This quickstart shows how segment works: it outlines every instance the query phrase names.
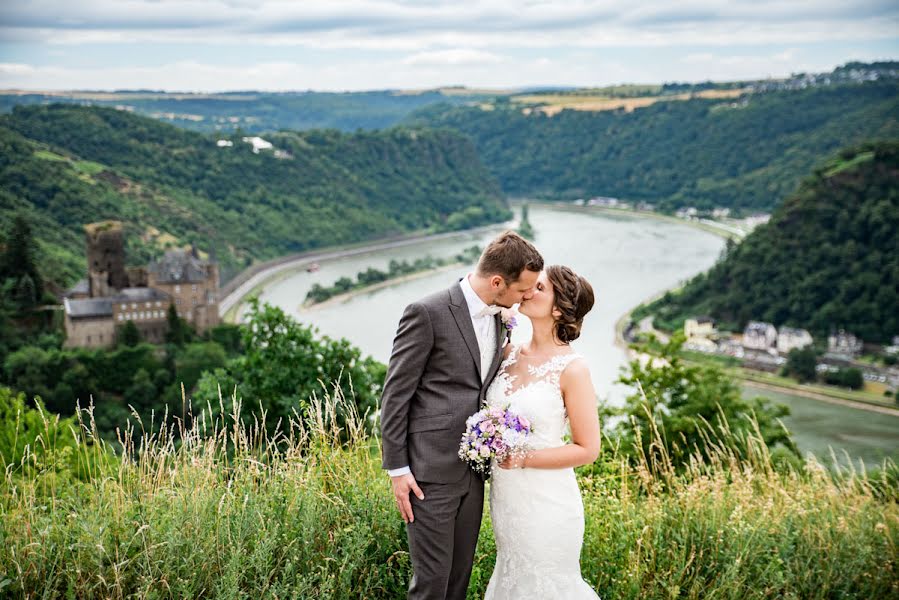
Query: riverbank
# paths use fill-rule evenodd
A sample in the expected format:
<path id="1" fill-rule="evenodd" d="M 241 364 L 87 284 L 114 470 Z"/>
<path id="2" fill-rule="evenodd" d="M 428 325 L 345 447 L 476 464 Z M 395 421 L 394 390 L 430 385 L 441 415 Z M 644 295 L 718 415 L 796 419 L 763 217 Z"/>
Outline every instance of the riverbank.
<path id="1" fill-rule="evenodd" d="M 403 236 L 375 242 L 364 242 L 357 244 L 331 247 L 287 257 L 276 259 L 276 263 L 260 270 L 259 265 L 248 267 L 247 271 L 258 271 L 249 276 L 223 296 L 219 302 L 219 312 L 223 321 L 230 323 L 238 323 L 246 300 L 269 286 L 318 262 L 367 254 L 371 252 L 417 244 L 423 242 L 443 240 L 470 236 L 492 231 L 500 231 L 515 227 L 515 220 L 502 223 L 488 225 L 471 229 L 435 234 L 422 233 Z M 360 293 L 371 290 L 371 286 L 353 291 Z M 400 281 L 395 279 L 388 282 L 394 284 Z"/>
<path id="2" fill-rule="evenodd" d="M 463 265 L 463 263 L 456 262 L 438 267 L 412 273 L 359 288 L 334 296 L 325 301 L 312 304 L 303 303 L 298 308 L 304 312 L 311 312 L 322 309 L 346 302 L 360 295 L 373 292 L 382 289 L 416 280 L 437 273 L 454 269 Z"/>
<path id="3" fill-rule="evenodd" d="M 806 385 L 779 376 L 741 367 L 731 367 L 726 369 L 729 374 L 741 380 L 745 386 L 760 388 L 841 405 L 846 407 L 886 414 L 899 417 L 899 407 L 895 407 L 889 402 L 865 392 L 857 392 L 820 385 Z M 680 219 L 646 211 L 637 211 L 604 207 L 558 206 L 564 210 L 579 211 L 598 211 L 648 217 L 691 226 L 727 238 L 739 240 L 737 236 L 729 235 L 725 230 L 711 227 L 699 222 Z M 630 322 L 634 310 L 641 305 L 649 304 L 659 299 L 667 293 L 678 291 L 683 285 L 679 285 L 653 294 L 619 317 L 615 324 L 615 346 L 630 352 L 629 344 L 624 337 L 625 330 Z M 551 207 L 556 206 L 551 203 L 534 203 Z"/>
<path id="4" fill-rule="evenodd" d="M 653 211 L 648 211 L 600 206 L 581 206 L 568 203 L 558 203 L 545 201 L 517 200 L 514 203 L 537 205 L 543 207 L 571 212 L 591 213 L 602 212 L 624 216 L 628 216 L 649 218 L 687 226 L 714 234 L 726 239 L 731 239 L 738 242 L 744 238 L 747 233 L 725 223 L 708 219 L 698 220 L 678 218 Z"/>

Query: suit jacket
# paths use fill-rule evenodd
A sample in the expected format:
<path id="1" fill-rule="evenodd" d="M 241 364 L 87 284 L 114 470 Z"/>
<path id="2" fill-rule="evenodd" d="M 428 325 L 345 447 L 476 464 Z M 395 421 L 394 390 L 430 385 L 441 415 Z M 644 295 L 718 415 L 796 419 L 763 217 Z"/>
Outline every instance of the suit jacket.
<path id="1" fill-rule="evenodd" d="M 499 315 L 495 315 L 496 339 L 496 354 L 487 376 L 482 383 L 479 347 L 467 304 L 460 286 L 456 284 L 448 289 L 431 295 L 406 307 L 398 327 L 389 364 L 381 401 L 382 465 L 387 470 L 409 465 L 417 481 L 451 483 L 462 480 L 469 466 L 458 457 L 459 444 L 466 427 L 465 420 L 481 408 L 487 388 L 495 375 L 501 362 L 503 339 L 502 322 Z"/>

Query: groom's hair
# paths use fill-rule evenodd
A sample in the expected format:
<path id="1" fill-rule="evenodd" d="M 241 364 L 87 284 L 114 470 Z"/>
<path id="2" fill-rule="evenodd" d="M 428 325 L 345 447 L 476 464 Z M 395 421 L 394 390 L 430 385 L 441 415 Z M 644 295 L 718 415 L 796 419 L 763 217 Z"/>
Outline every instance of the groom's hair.
<path id="1" fill-rule="evenodd" d="M 538 250 L 528 241 L 513 231 L 509 230 L 501 234 L 492 241 L 483 252 L 478 262 L 477 271 L 480 276 L 489 277 L 495 275 L 502 276 L 507 285 L 516 282 L 524 270 L 538 272 L 543 269 L 544 261 Z"/>

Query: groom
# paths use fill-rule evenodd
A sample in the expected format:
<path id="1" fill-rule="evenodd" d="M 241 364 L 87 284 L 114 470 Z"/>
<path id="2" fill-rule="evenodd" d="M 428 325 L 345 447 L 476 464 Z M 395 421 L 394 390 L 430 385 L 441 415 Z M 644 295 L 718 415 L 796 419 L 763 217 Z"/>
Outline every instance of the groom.
<path id="1" fill-rule="evenodd" d="M 500 364 L 503 335 L 499 309 L 516 304 L 531 296 L 544 260 L 533 245 L 511 230 L 495 238 L 482 253 L 475 271 L 446 289 L 407 306 L 398 326 L 383 392 L 381 418 L 383 457 L 382 465 L 390 476 L 397 506 L 406 525 L 413 572 L 408 599 L 465 599 L 481 521 L 485 482 L 457 457 L 466 419 L 481 408 L 485 393 Z"/>

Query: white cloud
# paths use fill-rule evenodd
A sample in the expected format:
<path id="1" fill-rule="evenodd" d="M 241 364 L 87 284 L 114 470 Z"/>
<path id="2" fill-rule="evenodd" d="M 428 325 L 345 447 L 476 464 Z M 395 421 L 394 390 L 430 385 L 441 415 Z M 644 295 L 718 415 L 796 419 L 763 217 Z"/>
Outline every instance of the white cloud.
<path id="1" fill-rule="evenodd" d="M 0 87 L 38 87 L 48 89 L 120 88 L 132 87 L 183 90 L 264 89 L 271 90 L 416 88 L 456 84 L 495 88 L 541 85 L 603 85 L 608 83 L 743 79 L 826 69 L 855 56 L 814 56 L 810 44 L 858 48 L 858 57 L 887 58 L 870 49 L 893 47 L 899 55 L 899 4 L 894 0 L 859 0 L 848 4 L 841 0 L 683 0 L 673 4 L 668 0 L 542 0 L 78 0 L 33 0 L 0 2 Z M 97 58 L 99 45 L 117 54 L 105 66 Z M 156 60 L 138 44 L 161 49 Z"/>
<path id="2" fill-rule="evenodd" d="M 34 72 L 34 68 L 28 64 L 16 63 L 0 63 L 0 78 L 8 75 L 17 76 L 30 75 Z"/>
<path id="3" fill-rule="evenodd" d="M 577 46 L 581 47 L 785 43 L 798 39 L 804 41 L 894 38 L 899 30 L 899 4 L 890 1 L 862 0 L 849 4 L 834 0 L 770 2 L 697 0 L 674 3 L 664 0 L 624 1 L 551 0 L 544 2 L 517 2 L 510 0 L 466 0 L 431 2 L 404 2 L 396 0 L 335 0 L 323 1 L 261 0 L 257 2 L 234 0 L 84 0 L 77 2 L 54 0 L 35 0 L 31 2 L 9 2 L 0 8 L 0 39 L 71 43 L 114 41 L 221 43 L 241 39 L 244 43 L 291 45 L 324 48 L 390 48 L 421 52 L 455 47 L 476 48 Z"/>
<path id="4" fill-rule="evenodd" d="M 471 49 L 458 48 L 453 49 L 423 52 L 405 58 L 402 63 L 409 66 L 432 66 L 451 65 L 455 66 L 464 65 L 478 66 L 488 64 L 494 64 L 504 61 L 501 57 L 489 52 Z"/>

